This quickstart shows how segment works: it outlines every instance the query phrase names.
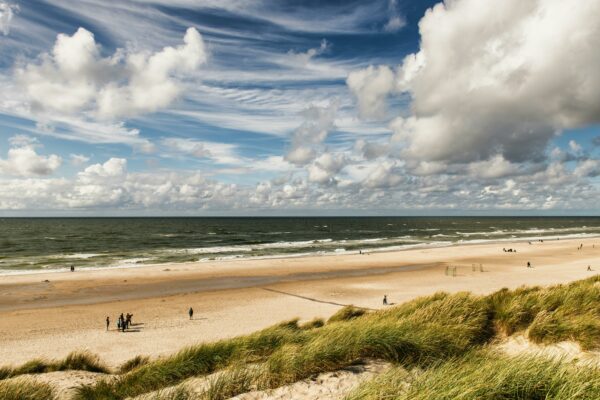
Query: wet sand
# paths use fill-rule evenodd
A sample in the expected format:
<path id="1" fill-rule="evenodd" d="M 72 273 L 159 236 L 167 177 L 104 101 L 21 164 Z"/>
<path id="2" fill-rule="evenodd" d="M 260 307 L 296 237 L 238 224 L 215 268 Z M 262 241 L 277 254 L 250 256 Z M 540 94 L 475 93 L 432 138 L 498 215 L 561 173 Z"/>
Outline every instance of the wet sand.
<path id="1" fill-rule="evenodd" d="M 187 345 L 248 333 L 287 319 L 298 317 L 304 320 L 319 317 L 326 318 L 347 303 L 373 309 L 382 307 L 381 300 L 385 293 L 392 304 L 440 291 L 456 292 L 466 290 L 483 294 L 505 287 L 513 288 L 523 285 L 545 285 L 567 282 L 598 274 L 600 270 L 600 238 L 588 239 L 524 242 L 469 245 L 380 253 L 273 259 L 221 261 L 204 263 L 165 264 L 135 268 L 36 274 L 0 277 L 0 364 L 17 364 L 37 357 L 60 358 L 75 350 L 91 350 L 113 366 L 137 355 L 158 356 L 171 353 Z M 120 312 L 133 314 L 134 325 L 130 332 L 117 332 L 115 322 Z M 446 275 L 446 266 L 456 266 L 457 276 Z M 191 322 L 186 313 L 190 305 L 196 311 Z M 105 329 L 105 316 L 111 316 L 111 331 Z M 516 253 L 504 253 L 502 247 L 518 249 Z M 576 250 L 580 243 L 584 244 L 583 250 Z M 529 260 L 534 268 L 525 268 Z M 479 272 L 479 264 L 483 265 L 484 272 Z M 593 272 L 585 270 L 592 265 Z"/>

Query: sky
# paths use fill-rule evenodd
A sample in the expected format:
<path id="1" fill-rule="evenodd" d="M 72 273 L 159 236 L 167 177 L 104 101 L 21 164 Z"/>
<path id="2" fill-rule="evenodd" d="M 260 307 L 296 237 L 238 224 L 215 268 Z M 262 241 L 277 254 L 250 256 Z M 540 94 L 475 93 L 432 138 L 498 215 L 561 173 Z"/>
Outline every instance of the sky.
<path id="1" fill-rule="evenodd" d="M 302 1 L 298 0 L 0 0 L 0 216 L 223 215 L 599 215 L 600 185 L 600 0 L 526 0 L 445 0 Z"/>

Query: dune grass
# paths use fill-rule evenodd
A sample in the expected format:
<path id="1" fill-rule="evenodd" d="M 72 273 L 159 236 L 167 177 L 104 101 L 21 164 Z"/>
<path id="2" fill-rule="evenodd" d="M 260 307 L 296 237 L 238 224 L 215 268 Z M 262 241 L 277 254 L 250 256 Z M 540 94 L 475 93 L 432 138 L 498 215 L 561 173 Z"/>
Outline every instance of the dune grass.
<path id="1" fill-rule="evenodd" d="M 17 367 L 4 367 L 0 368 L 0 380 L 9 378 L 25 374 L 35 374 L 58 371 L 75 370 L 80 370 L 93 372 L 110 373 L 108 367 L 100 360 L 98 356 L 89 352 L 76 351 L 69 354 L 65 359 L 56 361 L 51 361 L 40 359 L 32 360 Z"/>
<path id="2" fill-rule="evenodd" d="M 139 368 L 144 365 L 148 364 L 150 358 L 146 356 L 137 356 L 129 360 L 128 360 L 118 367 L 118 374 L 124 374 L 132 371 Z"/>
<path id="3" fill-rule="evenodd" d="M 600 348 L 600 275 L 582 281 L 545 288 L 523 288 L 515 290 L 502 290 L 487 296 L 477 296 L 467 293 L 439 293 L 375 312 L 353 307 L 344 307 L 325 323 L 319 318 L 299 326 L 297 319 L 281 323 L 250 335 L 189 347 L 169 357 L 151 361 L 139 356 L 122 365 L 117 377 L 78 388 L 76 399 L 122 399 L 175 386 L 191 377 L 204 376 L 220 371 L 211 378 L 207 388 L 199 397 L 183 389 L 163 391 L 167 399 L 199 398 L 211 400 L 224 399 L 249 390 L 274 388 L 322 373 L 339 369 L 368 358 L 386 360 L 412 371 L 423 370 L 422 376 L 410 376 L 408 381 L 391 375 L 386 378 L 396 392 L 423 379 L 447 380 L 457 387 L 464 382 L 450 372 L 453 367 L 467 373 L 471 367 L 474 376 L 483 379 L 495 369 L 509 373 L 509 362 L 502 358 L 477 356 L 461 357 L 483 347 L 499 335 L 525 331 L 531 340 L 542 343 L 575 340 L 587 349 Z M 535 362 L 533 371 L 544 379 L 550 364 L 524 359 L 518 364 L 524 368 L 527 362 Z M 31 362 L 14 370 L 42 372 L 48 370 L 47 363 L 41 366 Z M 548 386 L 562 388 L 558 393 L 573 393 L 560 382 L 549 380 Z M 86 363 L 74 357 L 72 361 L 61 364 L 86 369 Z M 535 376 L 529 372 L 510 377 L 517 382 L 520 377 Z M 505 383 L 491 379 L 489 384 L 501 387 Z M 571 369 L 565 369 L 562 376 L 570 378 Z M 436 371 L 446 371 L 447 377 L 435 375 Z M 556 398 L 551 390 L 546 398 Z"/>
<path id="4" fill-rule="evenodd" d="M 83 399 L 120 399 L 141 394 L 173 385 L 193 376 L 209 374 L 242 359 L 248 362 L 262 359 L 285 343 L 291 343 L 303 341 L 308 331 L 299 328 L 296 320 L 282 323 L 253 334 L 232 339 L 198 345 L 184 349 L 170 357 L 152 362 L 110 381 L 101 381 L 94 385 L 80 387 L 76 398 Z"/>
<path id="5" fill-rule="evenodd" d="M 501 356 L 488 351 L 477 351 L 456 359 L 451 359 L 427 370 L 409 372 L 401 368 L 394 368 L 380 376 L 363 384 L 347 397 L 346 400 L 377 400 L 381 399 L 408 400 L 453 399 L 476 400 L 509 399 L 552 399 L 557 400 L 600 399 L 600 370 L 588 367 L 578 367 L 572 364 L 529 356 L 513 357 Z"/>
<path id="6" fill-rule="evenodd" d="M 494 313 L 494 321 L 498 330 L 507 335 L 511 335 L 516 332 L 528 330 L 527 335 L 534 342 L 547 344 L 568 340 L 576 341 L 585 349 L 600 349 L 600 276 L 595 276 L 590 278 L 565 285 L 560 285 L 544 288 L 538 287 L 522 288 L 511 291 L 504 289 L 489 296 L 490 303 Z"/>
<path id="7" fill-rule="evenodd" d="M 55 400 L 55 395 L 53 390 L 49 385 L 35 382 L 21 378 L 13 380 L 0 382 L 0 400 Z"/>
<path id="8" fill-rule="evenodd" d="M 360 317 L 365 314 L 367 310 L 360 308 L 355 307 L 350 305 L 342 308 L 330 317 L 328 320 L 329 323 L 334 322 L 345 321 Z"/>

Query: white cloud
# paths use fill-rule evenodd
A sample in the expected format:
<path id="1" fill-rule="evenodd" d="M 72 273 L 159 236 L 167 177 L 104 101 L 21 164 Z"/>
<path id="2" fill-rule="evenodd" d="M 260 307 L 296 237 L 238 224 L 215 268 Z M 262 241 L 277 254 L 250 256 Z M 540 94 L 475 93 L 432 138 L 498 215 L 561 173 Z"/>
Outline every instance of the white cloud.
<path id="1" fill-rule="evenodd" d="M 291 148 L 284 158 L 288 161 L 297 165 L 304 165 L 311 161 L 316 156 L 316 152 L 315 148 L 325 140 L 329 132 L 334 126 L 335 116 L 339 106 L 339 101 L 331 101 L 328 105 L 324 106 L 313 105 L 303 112 L 304 120 L 302 124 L 292 133 L 291 144 Z"/>
<path id="2" fill-rule="evenodd" d="M 90 158 L 84 155 L 78 154 L 70 154 L 71 164 L 75 166 L 80 166 L 86 164 L 90 159 Z"/>
<path id="3" fill-rule="evenodd" d="M 545 148 L 549 140 L 562 130 L 600 122 L 600 74 L 600 57 L 595 49 L 600 48 L 600 4 L 595 0 L 582 0 L 575 3 L 558 0 L 507 0 L 492 6 L 479 0 L 456 0 L 438 4 L 428 11 L 420 21 L 421 47 L 418 53 L 407 56 L 392 81 L 384 67 L 366 69 L 350 75 L 347 84 L 357 96 L 362 115 L 370 116 L 382 109 L 385 96 L 397 90 L 408 91 L 412 98 L 411 117 L 402 117 L 393 125 L 397 138 L 406 144 L 405 157 L 419 160 L 459 163 L 487 160 L 500 154 L 509 162 L 539 161 L 545 158 Z"/>
<path id="4" fill-rule="evenodd" d="M 9 34 L 10 30 L 10 25 L 15 13 L 18 12 L 19 8 L 17 5 L 2 1 L 0 1 L 0 30 L 5 36 Z"/>
<path id="5" fill-rule="evenodd" d="M 323 38 L 318 48 L 312 48 L 303 53 L 297 53 L 291 50 L 287 54 L 290 60 L 295 64 L 301 66 L 307 66 L 310 61 L 315 57 L 322 54 L 330 48 L 330 44 Z"/>
<path id="6" fill-rule="evenodd" d="M 78 175 L 78 177 L 85 181 L 90 181 L 99 178 L 112 178 L 121 176 L 125 174 L 127 165 L 127 160 L 122 158 L 111 158 L 102 164 L 94 164 L 87 167 L 81 172 Z"/>
<path id="7" fill-rule="evenodd" d="M 486 179 L 491 178 L 498 178 L 515 175 L 519 172 L 518 165 L 512 163 L 506 160 L 500 155 L 497 155 L 488 160 L 471 163 L 468 167 L 469 172 L 473 177 Z"/>
<path id="8" fill-rule="evenodd" d="M 38 147 L 36 139 L 23 135 L 18 135 L 10 138 L 9 141 L 12 147 L 8 150 L 7 159 L 0 159 L 0 174 L 26 177 L 40 175 L 49 175 L 59 168 L 62 163 L 62 159 L 57 155 L 44 156 L 37 153 L 34 147 Z"/>
<path id="9" fill-rule="evenodd" d="M 366 188 L 389 188 L 394 187 L 403 182 L 403 177 L 399 169 L 396 168 L 396 164 L 392 162 L 387 161 L 385 162 L 377 163 L 369 172 L 366 178 L 362 183 Z"/>
<path id="10" fill-rule="evenodd" d="M 169 105 L 178 97 L 182 89 L 180 81 L 182 76 L 195 70 L 206 61 L 207 56 L 201 35 L 193 28 L 188 29 L 184 37 L 184 44 L 177 47 L 167 47 L 155 53 L 139 52 L 129 52 L 119 49 L 111 57 L 101 57 L 100 47 L 96 42 L 93 34 L 83 28 L 79 28 L 72 36 L 59 34 L 51 53 L 42 55 L 40 63 L 27 65 L 17 70 L 17 76 L 29 97 L 33 109 L 43 112 L 66 114 L 85 112 L 102 119 L 113 119 L 133 116 L 156 111 Z"/>
<path id="11" fill-rule="evenodd" d="M 570 149 L 575 153 L 581 153 L 582 151 L 582 147 L 574 140 L 570 140 L 568 144 Z"/>
<path id="12" fill-rule="evenodd" d="M 383 29 L 387 32 L 396 32 L 405 27 L 407 23 L 405 18 L 399 14 L 397 0 L 390 0 L 388 4 L 388 10 L 389 18 Z"/>
<path id="13" fill-rule="evenodd" d="M 403 28 L 405 25 L 406 27 L 406 20 L 401 16 L 398 15 L 391 17 L 384 27 L 385 32 L 396 32 Z"/>
<path id="14" fill-rule="evenodd" d="M 388 95 L 395 90 L 395 76 L 393 71 L 387 66 L 369 66 L 368 68 L 350 73 L 347 79 L 347 85 L 358 100 L 358 104 L 361 117 L 366 118 L 381 118 L 385 116 L 386 108 L 385 102 Z"/>
<path id="15" fill-rule="evenodd" d="M 342 154 L 335 155 L 330 153 L 324 153 L 314 160 L 314 161 L 308 168 L 308 181 L 320 184 L 330 184 L 335 182 L 335 176 L 347 163 L 346 157 Z"/>
<path id="16" fill-rule="evenodd" d="M 237 146 L 232 144 L 194 140 L 195 139 L 177 138 L 165 138 L 160 143 L 169 151 L 180 154 L 190 155 L 197 158 L 206 158 L 211 159 L 220 164 L 240 164 L 242 160 L 236 153 Z M 169 154 L 163 153 L 164 156 Z"/>

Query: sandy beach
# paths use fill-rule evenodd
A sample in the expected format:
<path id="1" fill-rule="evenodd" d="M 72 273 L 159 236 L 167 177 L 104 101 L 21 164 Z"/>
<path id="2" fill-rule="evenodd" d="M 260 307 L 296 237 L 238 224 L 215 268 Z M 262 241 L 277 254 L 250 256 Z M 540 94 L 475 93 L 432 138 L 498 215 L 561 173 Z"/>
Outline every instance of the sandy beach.
<path id="1" fill-rule="evenodd" d="M 382 307 L 382 296 L 387 293 L 390 303 L 398 303 L 439 291 L 488 293 L 504 287 L 513 288 L 523 285 L 547 285 L 572 281 L 592 276 L 600 271 L 600 238 L 587 239 L 481 244 L 366 254 L 155 265 L 132 268 L 6 276 L 0 277 L 0 365 L 17 364 L 37 357 L 60 358 L 75 350 L 88 350 L 96 353 L 112 367 L 137 355 L 158 356 L 174 352 L 187 345 L 248 333 L 287 319 L 298 317 L 303 320 L 319 317 L 326 318 L 347 303 L 373 309 Z M 133 313 L 134 328 L 124 334 L 116 330 L 116 318 L 121 313 Z M 189 306 L 195 309 L 194 319 L 190 321 L 187 315 Z M 446 274 L 447 266 L 456 267 L 456 276 Z M 111 317 L 110 331 L 106 332 L 105 317 Z M 501 248 L 514 248 L 517 252 L 503 252 Z M 528 260 L 534 268 L 525 268 Z M 589 264 L 593 271 L 586 271 Z"/>

